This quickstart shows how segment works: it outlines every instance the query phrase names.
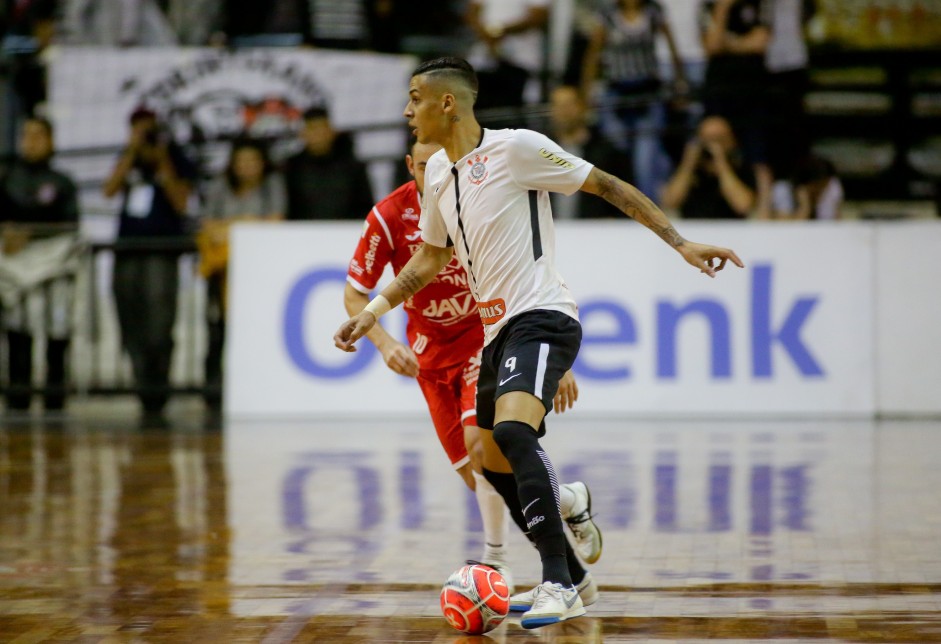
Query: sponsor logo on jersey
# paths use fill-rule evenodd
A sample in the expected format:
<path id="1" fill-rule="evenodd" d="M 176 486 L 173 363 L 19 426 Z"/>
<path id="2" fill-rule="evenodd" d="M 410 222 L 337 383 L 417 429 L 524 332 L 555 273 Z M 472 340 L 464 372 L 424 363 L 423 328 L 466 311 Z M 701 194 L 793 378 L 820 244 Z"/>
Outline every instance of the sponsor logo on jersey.
<path id="1" fill-rule="evenodd" d="M 474 356 L 470 357 L 465 365 L 462 376 L 466 385 L 470 385 L 477 382 L 482 362 L 481 353 L 480 351 Z"/>
<path id="2" fill-rule="evenodd" d="M 431 319 L 444 324 L 462 319 L 471 314 L 475 303 L 470 293 L 465 293 L 462 297 L 459 295 L 437 300 L 430 300 L 427 305 L 421 312 L 424 317 Z"/>
<path id="3" fill-rule="evenodd" d="M 408 241 L 413 241 L 418 240 L 421 236 L 422 232 L 419 230 L 413 233 L 404 235 Z"/>
<path id="4" fill-rule="evenodd" d="M 486 164 L 489 158 L 485 156 L 475 155 L 474 159 L 470 159 L 466 162 L 470 167 L 469 179 L 474 185 L 479 185 L 488 178 L 489 174 L 486 167 Z"/>
<path id="5" fill-rule="evenodd" d="M 566 169 L 572 169 L 575 167 L 573 163 L 559 156 L 556 153 L 550 152 L 544 148 L 540 148 L 539 152 L 542 157 Z"/>
<path id="6" fill-rule="evenodd" d="M 478 309 L 483 325 L 491 325 L 502 319 L 506 314 L 507 307 L 505 301 L 501 298 L 477 303 Z"/>
<path id="7" fill-rule="evenodd" d="M 378 246 L 381 241 L 381 238 L 378 233 L 373 233 L 370 238 L 368 250 L 365 255 L 365 268 L 368 274 L 372 274 L 372 269 L 375 263 L 376 253 Z"/>
<path id="8" fill-rule="evenodd" d="M 420 215 L 412 208 L 407 208 L 402 215 L 402 219 L 408 220 L 419 221 Z"/>

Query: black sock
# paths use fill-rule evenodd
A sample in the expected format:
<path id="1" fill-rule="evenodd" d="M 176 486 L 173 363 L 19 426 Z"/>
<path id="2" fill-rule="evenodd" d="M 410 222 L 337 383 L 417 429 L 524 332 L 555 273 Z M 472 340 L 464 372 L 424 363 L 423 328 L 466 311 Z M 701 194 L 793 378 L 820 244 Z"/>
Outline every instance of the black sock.
<path id="1" fill-rule="evenodd" d="M 519 500 L 518 490 L 515 477 L 512 473 L 499 473 L 483 468 L 483 475 L 485 478 L 503 498 L 508 509 L 512 519 L 525 535 L 532 541 L 532 537 L 526 527 L 522 512 L 522 506 Z"/>
<path id="2" fill-rule="evenodd" d="M 564 535 L 559 507 L 559 496 L 557 480 L 550 461 L 540 446 L 535 431 L 525 423 L 513 421 L 505 421 L 495 425 L 493 438 L 511 465 L 517 486 L 517 494 L 521 508 L 522 522 L 539 551 L 543 566 L 543 581 L 557 582 L 565 586 L 572 584 L 567 555 L 571 550 Z"/>
<path id="3" fill-rule="evenodd" d="M 519 499 L 515 477 L 512 473 L 499 473 L 483 468 L 483 474 L 486 479 L 498 492 L 503 498 L 509 510 L 510 516 L 528 539 L 535 545 L 532 536 L 526 528 Z M 567 565 L 572 582 L 576 586 L 583 581 L 586 571 L 566 538 L 565 544 Z"/>

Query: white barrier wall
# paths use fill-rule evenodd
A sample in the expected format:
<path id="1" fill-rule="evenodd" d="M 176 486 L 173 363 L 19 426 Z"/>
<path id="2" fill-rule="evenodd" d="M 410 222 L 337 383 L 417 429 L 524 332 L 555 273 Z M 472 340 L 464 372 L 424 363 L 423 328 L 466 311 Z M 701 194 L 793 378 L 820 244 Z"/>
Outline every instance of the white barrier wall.
<path id="1" fill-rule="evenodd" d="M 585 338 L 575 369 L 580 382 L 580 413 L 662 415 L 870 415 L 879 411 L 941 412 L 941 395 L 933 395 L 941 378 L 933 357 L 941 353 L 941 318 L 935 284 L 941 276 L 941 261 L 930 249 L 939 247 L 941 225 L 876 224 L 680 223 L 684 237 L 733 247 L 747 264 L 746 269 L 727 268 L 714 281 L 698 273 L 651 233 L 630 221 L 559 224 L 558 251 L 560 268 L 579 303 Z M 226 389 L 226 411 L 237 416 L 257 415 L 286 417 L 423 411 L 424 407 L 416 383 L 388 371 L 377 352 L 365 340 L 356 354 L 345 354 L 332 347 L 332 334 L 346 316 L 341 303 L 346 267 L 361 229 L 356 224 L 242 225 L 234 231 Z M 404 336 L 404 317 L 399 310 L 382 319 L 393 332 Z"/>
<path id="2" fill-rule="evenodd" d="M 901 225 L 883 225 L 878 228 L 875 251 L 877 306 L 875 312 L 876 357 L 879 368 L 875 375 L 877 390 L 876 409 L 885 414 L 924 414 L 941 412 L 941 253 L 941 224 L 934 222 L 912 222 Z"/>

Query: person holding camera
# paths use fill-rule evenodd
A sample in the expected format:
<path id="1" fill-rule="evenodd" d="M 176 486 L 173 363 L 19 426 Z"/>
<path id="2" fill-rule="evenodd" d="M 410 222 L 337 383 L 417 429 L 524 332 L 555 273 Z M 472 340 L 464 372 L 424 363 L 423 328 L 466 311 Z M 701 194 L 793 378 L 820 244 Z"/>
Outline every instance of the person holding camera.
<path id="1" fill-rule="evenodd" d="M 162 413 L 169 396 L 169 377 L 173 343 L 172 330 L 176 317 L 178 282 L 178 260 L 184 246 L 177 242 L 184 234 L 184 218 L 197 172 L 195 166 L 162 128 L 154 111 L 139 107 L 131 115 L 129 141 L 104 187 L 104 195 L 109 198 L 120 195 L 121 201 L 118 232 L 114 255 L 113 289 L 123 347 L 129 355 L 144 413 L 144 423 L 159 426 L 164 424 Z"/>
<path id="2" fill-rule="evenodd" d="M 661 204 L 664 208 L 678 209 L 683 217 L 689 219 L 745 219 L 756 204 L 756 179 L 751 165 L 746 162 L 729 122 L 718 116 L 711 116 L 702 120 L 697 130 L 697 136 L 688 143 L 679 166 L 662 191 Z"/>

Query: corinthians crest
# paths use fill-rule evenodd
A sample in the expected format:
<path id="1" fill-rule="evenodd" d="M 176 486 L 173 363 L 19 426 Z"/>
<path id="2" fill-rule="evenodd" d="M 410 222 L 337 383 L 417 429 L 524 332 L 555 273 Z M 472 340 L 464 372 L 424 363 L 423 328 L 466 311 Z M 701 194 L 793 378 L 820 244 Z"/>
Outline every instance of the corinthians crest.
<path id="1" fill-rule="evenodd" d="M 476 185 L 479 185 L 488 178 L 488 172 L 486 166 L 488 159 L 486 156 L 475 155 L 474 159 L 468 159 L 467 163 L 470 167 L 470 182 Z"/>

